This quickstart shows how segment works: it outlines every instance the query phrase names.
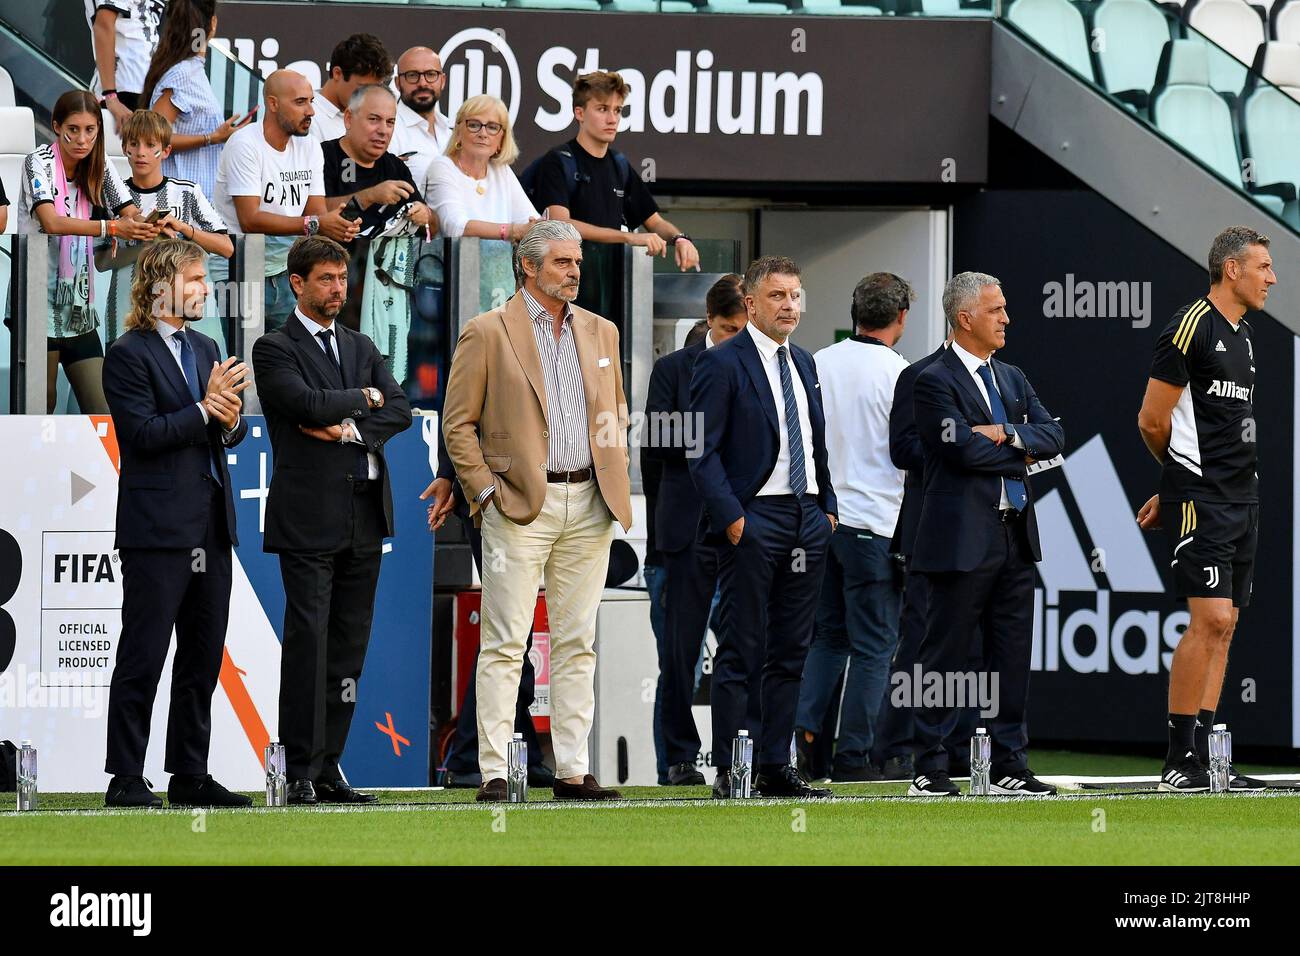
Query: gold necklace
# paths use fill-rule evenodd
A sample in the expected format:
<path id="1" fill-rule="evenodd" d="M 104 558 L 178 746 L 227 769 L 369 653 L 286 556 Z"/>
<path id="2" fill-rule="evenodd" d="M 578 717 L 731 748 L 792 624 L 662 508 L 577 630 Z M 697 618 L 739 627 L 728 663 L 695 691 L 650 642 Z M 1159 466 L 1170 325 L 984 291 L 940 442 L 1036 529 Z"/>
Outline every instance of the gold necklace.
<path id="1" fill-rule="evenodd" d="M 456 165 L 462 174 L 475 181 L 477 195 L 483 196 L 486 192 L 485 179 L 481 181 L 471 173 L 465 170 L 457 160 Z"/>

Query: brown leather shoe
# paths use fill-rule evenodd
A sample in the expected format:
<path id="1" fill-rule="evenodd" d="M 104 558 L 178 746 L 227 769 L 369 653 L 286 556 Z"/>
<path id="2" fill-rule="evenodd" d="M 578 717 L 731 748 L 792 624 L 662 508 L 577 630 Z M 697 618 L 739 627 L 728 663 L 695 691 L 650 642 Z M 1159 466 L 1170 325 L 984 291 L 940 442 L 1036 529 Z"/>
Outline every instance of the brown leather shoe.
<path id="1" fill-rule="evenodd" d="M 618 790 L 602 788 L 591 774 L 586 774 L 581 784 L 572 784 L 556 779 L 553 789 L 555 800 L 615 800 L 622 799 Z"/>
<path id="2" fill-rule="evenodd" d="M 478 789 L 475 798 L 477 802 L 505 802 L 507 798 L 507 786 L 504 778 L 494 778 L 483 783 Z"/>

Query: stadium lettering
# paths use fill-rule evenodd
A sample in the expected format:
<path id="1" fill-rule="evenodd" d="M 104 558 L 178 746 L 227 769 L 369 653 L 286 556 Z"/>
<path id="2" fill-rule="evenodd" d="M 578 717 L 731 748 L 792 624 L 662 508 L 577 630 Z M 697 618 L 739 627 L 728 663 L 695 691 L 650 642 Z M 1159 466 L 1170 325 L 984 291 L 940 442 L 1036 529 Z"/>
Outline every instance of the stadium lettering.
<path id="1" fill-rule="evenodd" d="M 714 127 L 723 134 L 798 135 L 822 135 L 823 83 L 819 73 L 713 70 L 715 57 L 711 50 L 701 50 L 692 55 L 690 50 L 677 50 L 673 66 L 650 75 L 638 68 L 619 67 L 618 71 L 630 87 L 620 131 L 645 132 L 648 128 L 660 133 L 711 133 Z M 572 124 L 572 75 L 601 69 L 598 48 L 588 48 L 580 68 L 576 51 L 559 46 L 546 49 L 537 62 L 537 83 L 554 104 L 553 108 L 538 107 L 533 121 L 548 132 L 561 132 Z"/>

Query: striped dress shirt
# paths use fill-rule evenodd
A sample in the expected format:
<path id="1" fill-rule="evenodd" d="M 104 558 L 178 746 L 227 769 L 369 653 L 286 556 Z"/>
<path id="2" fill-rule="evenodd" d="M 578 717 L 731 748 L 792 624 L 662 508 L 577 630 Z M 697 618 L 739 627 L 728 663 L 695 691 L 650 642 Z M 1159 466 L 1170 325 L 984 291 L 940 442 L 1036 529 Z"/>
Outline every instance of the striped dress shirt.
<path id="1" fill-rule="evenodd" d="M 574 338 L 572 311 L 566 302 L 559 341 L 553 333 L 553 318 L 537 300 L 524 289 L 523 298 L 531 323 L 543 371 L 547 406 L 548 440 L 547 470 L 554 472 L 579 470 L 593 465 L 589 439 L 584 387 Z"/>

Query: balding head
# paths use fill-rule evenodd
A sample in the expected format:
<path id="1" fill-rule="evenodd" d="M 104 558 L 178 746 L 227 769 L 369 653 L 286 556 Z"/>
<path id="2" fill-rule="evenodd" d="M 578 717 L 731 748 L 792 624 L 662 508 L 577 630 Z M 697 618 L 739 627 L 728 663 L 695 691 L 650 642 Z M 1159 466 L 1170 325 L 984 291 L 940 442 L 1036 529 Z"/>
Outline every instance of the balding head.
<path id="1" fill-rule="evenodd" d="M 422 116 L 428 116 L 434 108 L 444 88 L 446 79 L 441 69 L 441 62 L 437 54 L 429 47 L 417 46 L 405 51 L 399 58 L 397 66 L 397 85 L 401 101 L 409 108 Z"/>
<path id="2" fill-rule="evenodd" d="M 312 107 L 313 91 L 310 83 L 304 75 L 291 70 L 284 69 L 273 72 L 265 81 L 264 96 L 267 110 L 266 121 L 273 122 L 285 133 L 291 136 L 305 136 L 309 130 L 314 111 Z"/>

